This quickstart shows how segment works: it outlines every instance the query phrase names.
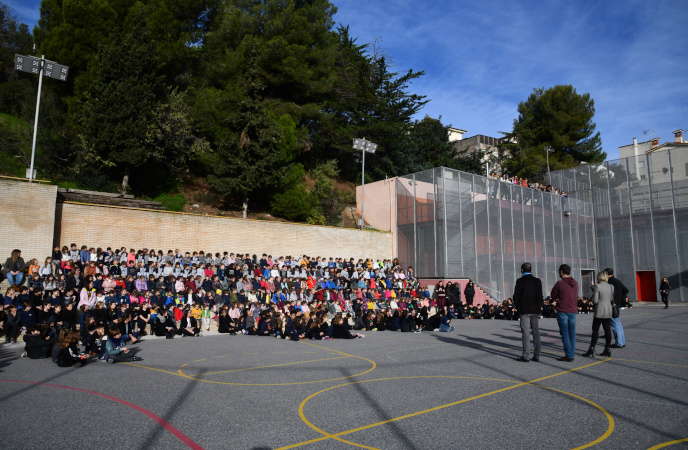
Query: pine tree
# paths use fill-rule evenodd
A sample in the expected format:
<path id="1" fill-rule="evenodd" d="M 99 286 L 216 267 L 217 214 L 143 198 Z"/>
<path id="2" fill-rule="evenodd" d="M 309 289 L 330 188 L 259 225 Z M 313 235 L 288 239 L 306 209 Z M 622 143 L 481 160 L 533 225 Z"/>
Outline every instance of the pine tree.
<path id="1" fill-rule="evenodd" d="M 584 163 L 594 163 L 603 161 L 607 155 L 602 151 L 600 133 L 595 133 L 596 125 L 593 121 L 595 111 L 594 102 L 589 93 L 580 94 L 570 85 L 558 85 L 548 89 L 536 88 L 526 101 L 519 103 L 518 110 L 519 116 L 514 121 L 513 131 L 506 133 L 507 141 L 504 145 L 511 150 L 513 157 L 505 162 L 504 167 L 511 174 L 533 180 L 543 180 L 547 167 L 547 154 L 545 148 L 549 145 L 553 151 L 548 158 L 551 170 L 573 167 Z"/>

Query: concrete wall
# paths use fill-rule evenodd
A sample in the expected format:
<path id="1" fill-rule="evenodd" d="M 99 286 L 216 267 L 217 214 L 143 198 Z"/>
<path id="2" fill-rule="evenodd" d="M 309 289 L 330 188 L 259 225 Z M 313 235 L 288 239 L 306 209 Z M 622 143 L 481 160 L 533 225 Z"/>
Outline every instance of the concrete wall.
<path id="1" fill-rule="evenodd" d="M 36 182 L 30 183 L 16 179 L 0 178 L 0 264 L 4 264 L 14 248 L 22 250 L 22 256 L 27 263 L 35 257 L 41 261 L 52 253 L 53 231 L 55 220 L 55 206 L 57 191 L 57 186 Z"/>
<path id="2" fill-rule="evenodd" d="M 55 244 L 64 245 L 76 244 L 96 247 L 161 249 L 165 252 L 169 249 L 179 249 L 183 251 L 227 252 L 258 254 L 266 253 L 275 256 L 298 255 L 364 258 L 391 258 L 393 253 L 393 238 L 392 233 L 337 228 L 198 215 L 96 205 L 91 205 L 65 202 L 57 204 L 55 226 Z"/>
<path id="3" fill-rule="evenodd" d="M 371 183 L 365 185 L 364 218 L 365 222 L 377 230 L 390 231 L 393 233 L 393 255 L 397 257 L 397 241 L 396 236 L 397 220 L 396 218 L 397 214 L 395 177 Z M 357 212 L 361 215 L 361 186 L 356 186 L 356 192 Z"/>

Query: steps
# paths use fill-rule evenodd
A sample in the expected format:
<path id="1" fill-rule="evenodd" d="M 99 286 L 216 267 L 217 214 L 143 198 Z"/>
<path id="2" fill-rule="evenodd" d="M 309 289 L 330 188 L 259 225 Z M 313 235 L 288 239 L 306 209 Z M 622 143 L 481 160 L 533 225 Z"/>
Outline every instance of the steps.
<path id="1" fill-rule="evenodd" d="M 448 279 L 421 279 L 419 284 L 423 287 L 429 287 L 431 298 L 434 292 L 434 288 L 441 280 L 446 285 L 448 281 L 454 283 L 459 282 L 461 289 L 461 301 L 464 302 L 465 298 L 463 292 L 469 280 L 468 278 L 450 278 Z M 481 304 L 487 301 L 491 304 L 497 303 L 489 297 L 483 290 L 474 283 L 475 293 L 473 304 Z"/>

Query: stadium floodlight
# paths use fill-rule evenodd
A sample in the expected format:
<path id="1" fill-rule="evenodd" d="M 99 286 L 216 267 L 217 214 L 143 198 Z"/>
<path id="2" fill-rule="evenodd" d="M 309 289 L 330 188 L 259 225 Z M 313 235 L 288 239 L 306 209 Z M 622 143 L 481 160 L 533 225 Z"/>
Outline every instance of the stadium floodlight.
<path id="1" fill-rule="evenodd" d="M 364 224 L 364 188 L 365 180 L 364 182 L 365 164 L 365 153 L 368 152 L 374 154 L 376 150 L 378 145 L 372 142 L 365 140 L 365 138 L 360 139 L 353 139 L 353 148 L 362 151 L 362 180 L 361 203 L 361 217 L 358 222 L 359 227 L 362 231 Z"/>
<path id="2" fill-rule="evenodd" d="M 37 135 L 37 128 L 39 113 L 43 76 L 63 81 L 67 81 L 69 67 L 45 59 L 44 54 L 40 58 L 16 54 L 14 61 L 16 70 L 39 75 L 39 82 L 33 134 L 32 149 L 30 167 L 27 176 L 29 180 L 35 179 L 34 167 L 35 151 Z"/>

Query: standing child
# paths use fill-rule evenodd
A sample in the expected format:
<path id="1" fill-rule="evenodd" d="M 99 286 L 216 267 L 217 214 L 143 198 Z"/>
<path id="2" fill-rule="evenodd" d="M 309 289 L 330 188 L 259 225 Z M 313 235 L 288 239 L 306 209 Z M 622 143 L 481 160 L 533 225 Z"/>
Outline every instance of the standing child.
<path id="1" fill-rule="evenodd" d="M 202 326 L 206 328 L 206 331 L 209 331 L 211 317 L 211 313 L 208 304 L 205 304 L 202 313 Z"/>

